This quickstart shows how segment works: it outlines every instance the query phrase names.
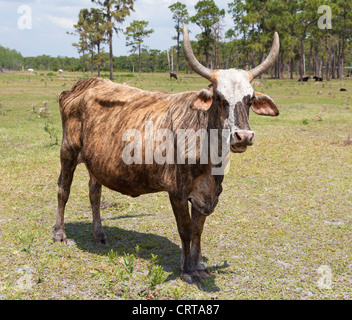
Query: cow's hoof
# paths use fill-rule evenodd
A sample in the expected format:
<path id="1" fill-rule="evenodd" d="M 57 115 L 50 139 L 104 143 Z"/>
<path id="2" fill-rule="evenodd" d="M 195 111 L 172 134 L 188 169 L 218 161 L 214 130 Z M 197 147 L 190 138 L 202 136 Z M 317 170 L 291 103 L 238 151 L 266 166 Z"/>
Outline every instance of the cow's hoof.
<path id="1" fill-rule="evenodd" d="M 67 244 L 67 240 L 66 236 L 64 232 L 57 232 L 59 233 L 54 233 L 53 238 L 53 242 L 56 243 L 61 243 L 66 245 Z"/>
<path id="2" fill-rule="evenodd" d="M 200 279 L 207 279 L 215 277 L 215 275 L 210 272 L 207 268 L 203 269 L 197 269 L 197 271 L 198 275 L 202 278 Z"/>
<path id="3" fill-rule="evenodd" d="M 94 234 L 93 237 L 93 241 L 98 244 L 104 244 L 104 245 L 108 244 L 108 243 L 105 233 L 101 232 Z"/>
<path id="4" fill-rule="evenodd" d="M 182 280 L 189 284 L 193 284 L 201 281 L 201 278 L 196 271 L 188 271 L 186 272 L 182 272 L 181 277 Z"/>

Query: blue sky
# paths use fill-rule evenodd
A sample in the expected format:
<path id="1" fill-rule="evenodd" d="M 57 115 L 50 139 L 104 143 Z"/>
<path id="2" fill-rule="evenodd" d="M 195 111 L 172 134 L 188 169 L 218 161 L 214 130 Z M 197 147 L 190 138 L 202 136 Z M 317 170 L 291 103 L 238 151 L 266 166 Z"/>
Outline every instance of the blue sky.
<path id="1" fill-rule="evenodd" d="M 80 9 L 84 8 L 97 7 L 89 0 L 0 0 L 0 45 L 17 50 L 24 56 L 34 56 L 45 54 L 56 57 L 61 56 L 78 57 L 78 54 L 72 43 L 77 41 L 77 38 L 66 33 L 73 31 L 73 26 L 77 21 L 77 17 Z M 174 36 L 174 23 L 171 12 L 167 7 L 178 0 L 136 0 L 135 5 L 135 10 L 122 26 L 124 30 L 132 20 L 145 20 L 149 21 L 149 27 L 154 29 L 154 33 L 149 38 L 145 40 L 145 45 L 152 49 L 166 50 L 175 43 L 171 38 Z M 125 45 L 126 41 L 122 33 L 114 36 L 113 46 L 114 55 L 118 56 L 128 54 L 128 49 Z M 27 6 L 23 9 L 30 9 L 31 13 L 32 29 L 24 29 L 18 26 L 28 23 L 23 17 L 27 11 L 20 11 L 21 6 Z M 180 0 L 186 4 L 190 15 L 195 13 L 194 6 L 199 0 L 190 0 L 186 1 Z M 221 8 L 227 9 L 227 3 L 231 1 L 220 0 L 214 2 Z M 231 27 L 231 19 L 228 14 L 224 21 L 225 27 L 224 32 Z M 193 24 L 188 27 L 193 31 L 191 35 L 191 40 L 200 30 Z"/>

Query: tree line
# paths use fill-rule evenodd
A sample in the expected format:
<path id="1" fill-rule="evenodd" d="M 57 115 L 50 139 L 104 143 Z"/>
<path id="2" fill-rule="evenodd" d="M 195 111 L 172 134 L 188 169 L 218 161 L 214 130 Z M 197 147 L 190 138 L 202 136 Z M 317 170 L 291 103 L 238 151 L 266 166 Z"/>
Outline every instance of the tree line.
<path id="1" fill-rule="evenodd" d="M 280 56 L 270 73 L 273 78 L 297 77 L 314 76 L 343 79 L 352 63 L 351 44 L 352 32 L 352 1 L 346 0 L 233 0 L 227 4 L 227 10 L 220 9 L 214 0 L 201 0 L 196 3 L 194 16 L 190 15 L 186 4 L 177 2 L 169 6 L 174 25 L 174 34 L 170 35 L 175 41 L 175 45 L 165 51 L 148 48 L 144 44 L 145 39 L 153 35 L 153 29 L 149 28 L 148 21 L 134 20 L 125 29 L 121 27 L 127 17 L 134 13 L 134 0 L 91 0 L 99 7 L 80 10 L 73 34 L 79 39 L 74 45 L 82 58 L 78 59 L 62 57 L 52 58 L 46 56 L 23 58 L 26 65 L 35 68 L 47 67 L 86 72 L 108 72 L 112 80 L 114 71 L 136 72 L 137 67 L 139 72 L 189 72 L 182 53 L 182 23 L 187 23 L 192 32 L 192 25 L 197 25 L 201 31 L 192 44 L 197 59 L 209 68 L 220 68 L 227 69 L 231 67 L 249 69 L 262 62 L 270 50 L 274 32 L 278 30 L 281 45 Z M 130 54 L 126 56 L 114 57 L 112 44 L 117 38 L 113 36 L 121 32 L 126 35 L 126 44 L 130 49 Z M 225 30 L 224 19 L 226 14 L 231 17 L 233 24 L 229 30 Z"/>

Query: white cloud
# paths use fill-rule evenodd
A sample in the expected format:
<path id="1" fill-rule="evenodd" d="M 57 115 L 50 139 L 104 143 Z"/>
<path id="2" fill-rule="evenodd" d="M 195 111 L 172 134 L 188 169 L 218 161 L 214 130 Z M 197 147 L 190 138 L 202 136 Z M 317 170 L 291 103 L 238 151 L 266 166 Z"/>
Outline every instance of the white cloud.
<path id="1" fill-rule="evenodd" d="M 47 20 L 53 24 L 54 24 L 65 30 L 69 29 L 73 29 L 73 25 L 77 22 L 75 20 L 67 18 L 57 17 L 47 14 L 45 16 Z"/>

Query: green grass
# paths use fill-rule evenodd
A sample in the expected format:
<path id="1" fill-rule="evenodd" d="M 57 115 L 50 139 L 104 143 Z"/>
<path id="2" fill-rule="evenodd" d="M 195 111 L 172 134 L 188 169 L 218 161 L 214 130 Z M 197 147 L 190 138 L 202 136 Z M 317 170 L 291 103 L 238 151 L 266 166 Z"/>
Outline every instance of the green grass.
<path id="1" fill-rule="evenodd" d="M 224 190 L 215 212 L 207 219 L 202 239 L 203 253 L 209 269 L 217 276 L 198 285 L 188 285 L 180 280 L 180 240 L 167 194 L 160 193 L 133 199 L 103 188 L 102 219 L 110 245 L 102 246 L 94 244 L 91 237 L 91 214 L 88 196 L 88 175 L 83 164 L 77 168 L 66 212 L 67 247 L 51 243 L 52 229 L 56 215 L 56 196 L 59 171 L 59 148 L 45 127 L 61 134 L 61 123 L 56 95 L 68 89 L 80 78 L 80 74 L 68 74 L 52 77 L 45 72 L 42 76 L 19 74 L 0 74 L 0 299 L 268 299 L 352 299 L 352 254 L 352 146 L 348 138 L 352 133 L 352 81 L 308 82 L 265 80 L 264 86 L 256 85 L 256 90 L 269 95 L 276 101 L 281 113 L 278 118 L 260 117 L 250 113 L 251 127 L 256 133 L 256 144 L 243 154 L 231 156 L 231 168 L 223 183 Z M 170 80 L 167 74 L 144 74 L 142 78 L 119 74 L 115 80 L 144 89 L 171 92 L 202 89 L 208 82 L 193 75 L 182 75 L 180 81 Z M 321 265 L 329 266 L 332 276 L 331 289 L 322 289 L 316 284 L 322 275 L 317 271 Z M 43 106 L 43 101 L 47 101 L 52 118 L 39 118 L 37 113 L 30 116 L 33 103 L 38 109 Z M 347 88 L 347 92 L 338 92 L 341 87 Z"/>

